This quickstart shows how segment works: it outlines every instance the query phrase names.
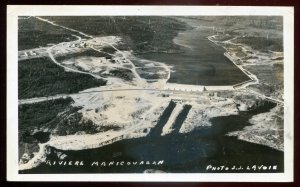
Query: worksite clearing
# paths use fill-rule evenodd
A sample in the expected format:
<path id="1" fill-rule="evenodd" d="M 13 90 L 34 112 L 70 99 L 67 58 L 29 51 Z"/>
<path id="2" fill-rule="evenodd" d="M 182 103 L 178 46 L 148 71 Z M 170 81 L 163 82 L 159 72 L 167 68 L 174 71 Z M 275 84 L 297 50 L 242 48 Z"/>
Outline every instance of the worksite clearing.
<path id="1" fill-rule="evenodd" d="M 260 68 L 262 65 L 272 67 L 283 63 L 283 52 L 263 52 L 255 50 L 246 45 L 234 42 L 236 37 L 231 37 L 227 40 L 223 40 L 219 35 L 214 35 L 207 38 L 213 43 L 222 47 L 226 50 L 224 55 L 230 59 L 232 63 L 248 76 L 250 80 L 234 85 L 212 86 L 168 83 L 173 68 L 161 62 L 147 60 L 136 56 L 121 36 L 91 36 L 78 31 L 77 41 L 64 42 L 46 47 L 19 51 L 19 63 L 25 60 L 48 56 L 57 65 L 63 67 L 65 71 L 84 74 L 107 81 L 105 86 L 86 89 L 76 93 L 26 99 L 19 101 L 19 105 L 33 104 L 41 102 L 69 97 L 73 100 L 69 107 L 63 113 L 58 113 L 56 118 L 70 125 L 76 124 L 82 126 L 92 123 L 93 131 L 79 130 L 75 133 L 67 133 L 63 136 L 58 133 L 59 125 L 50 128 L 50 126 L 28 129 L 31 134 L 38 132 L 50 132 L 49 141 L 37 144 L 39 151 L 33 153 L 29 150 L 25 150 L 20 156 L 19 170 L 24 170 L 33 168 L 46 160 L 48 146 L 63 150 L 78 150 L 96 148 L 113 143 L 120 140 L 147 136 L 157 124 L 170 102 L 174 102 L 175 106 L 172 110 L 168 118 L 160 131 L 160 136 L 169 136 L 175 133 L 189 133 L 195 129 L 208 127 L 212 126 L 211 119 L 215 117 L 237 115 L 243 111 L 249 111 L 255 108 L 266 100 L 277 103 L 277 107 L 268 112 L 253 116 L 249 121 L 252 125 L 239 131 L 228 133 L 228 136 L 236 136 L 242 140 L 265 145 L 283 151 L 282 130 L 282 124 L 283 116 L 279 115 L 278 120 L 275 116 L 283 111 L 283 87 L 276 81 L 276 87 L 282 88 L 271 94 L 266 94 L 266 87 L 261 84 L 261 76 L 269 77 L 268 73 L 258 75 L 251 71 L 251 67 Z M 269 85 L 269 79 L 265 78 L 264 84 Z M 80 116 L 74 121 L 76 114 Z M 70 113 L 76 107 L 76 111 Z M 52 22 L 49 23 L 59 26 Z M 67 29 L 71 28 L 61 27 Z"/>

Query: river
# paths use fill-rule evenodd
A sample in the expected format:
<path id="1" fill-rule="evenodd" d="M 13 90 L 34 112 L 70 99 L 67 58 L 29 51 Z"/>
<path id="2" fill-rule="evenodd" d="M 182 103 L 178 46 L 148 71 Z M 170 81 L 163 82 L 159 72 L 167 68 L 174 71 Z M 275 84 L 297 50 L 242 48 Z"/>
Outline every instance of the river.
<path id="1" fill-rule="evenodd" d="M 47 155 L 47 159 L 52 165 L 43 163 L 36 168 L 30 170 L 20 171 L 20 173 L 140 173 L 150 169 L 156 171 L 178 173 L 235 172 L 283 172 L 284 169 L 283 160 L 284 153 L 266 146 L 256 144 L 238 140 L 234 137 L 228 137 L 226 134 L 233 131 L 240 130 L 247 126 L 251 125 L 248 120 L 254 115 L 269 111 L 276 104 L 266 101 L 265 104 L 251 111 L 241 112 L 237 115 L 222 117 L 211 118 L 212 126 L 199 128 L 187 134 L 182 134 L 178 132 L 181 121 L 179 120 L 173 133 L 163 136 L 160 135 L 163 125 L 168 119 L 158 119 L 157 124 L 146 137 L 124 140 L 113 143 L 99 148 L 76 151 L 69 151 L 57 150 L 51 147 L 51 154 Z M 181 45 L 184 52 L 175 54 L 157 53 L 143 54 L 143 58 L 160 61 L 173 66 L 173 71 L 169 82 L 185 84 L 219 85 L 235 84 L 249 79 L 248 77 L 232 64 L 232 62 L 223 55 L 224 49 L 210 42 L 207 38 L 211 34 L 208 28 L 199 28 L 186 31 L 178 35 L 173 41 Z M 73 166 L 52 164 L 59 161 L 56 151 L 67 155 L 65 161 L 72 161 Z M 228 170 L 211 170 L 210 167 L 219 167 L 228 167 Z M 75 166 L 74 161 L 81 161 L 85 164 L 81 166 Z M 165 111 L 163 116 L 168 117 L 172 111 Z M 170 104 L 168 110 L 174 110 L 174 104 Z M 114 160 L 114 164 L 110 166 L 106 164 Z M 269 169 L 261 170 L 262 165 Z M 158 161 L 163 161 L 163 164 L 157 165 Z M 148 161 L 155 164 L 144 164 Z M 99 165 L 91 165 L 97 161 Z M 123 163 L 123 160 L 125 164 L 117 165 L 116 163 Z M 104 162 L 106 166 L 99 166 Z M 187 106 L 186 113 L 190 109 Z"/>
<path id="2" fill-rule="evenodd" d="M 76 151 L 64 151 L 51 148 L 51 154 L 47 156 L 47 160 L 51 162 L 59 160 L 55 151 L 62 152 L 68 156 L 64 160 L 71 161 L 83 161 L 85 165 L 81 166 L 54 165 L 55 166 L 44 163 L 36 168 L 19 173 L 139 173 L 149 169 L 175 173 L 192 173 L 215 172 L 283 172 L 283 152 L 261 145 L 240 141 L 233 137 L 229 137 L 225 135 L 226 133 L 244 128 L 245 126 L 252 125 L 247 121 L 254 115 L 268 111 L 275 106 L 275 103 L 267 102 L 254 110 L 245 112 L 239 112 L 239 115 L 212 118 L 211 121 L 213 125 L 209 127 L 198 128 L 190 133 L 184 134 L 178 133 L 178 129 L 165 136 L 160 136 L 162 126 L 157 125 L 147 137 L 124 140 L 99 148 Z M 209 165 L 216 166 L 224 166 L 232 168 L 243 168 L 242 170 L 216 171 L 206 170 Z M 133 162 L 149 161 L 151 162 L 163 160 L 163 164 L 159 165 L 132 165 Z M 110 163 L 110 161 L 119 162 L 130 162 L 130 165 L 124 165 L 100 166 L 102 162 Z M 259 171 L 257 167 L 262 165 L 270 167 L 276 167 L 276 170 L 271 170 Z M 90 165 L 95 161 L 99 162 L 99 166 Z M 256 168 L 256 170 L 246 170 L 247 167 Z"/>
<path id="3" fill-rule="evenodd" d="M 140 54 L 139 56 L 145 59 L 157 61 L 165 63 L 170 66 L 172 66 L 172 70 L 170 78 L 167 82 L 174 83 L 184 84 L 203 85 L 209 86 L 213 85 L 215 86 L 226 85 L 233 85 L 250 79 L 231 62 L 228 58 L 224 56 L 225 49 L 213 43 L 207 39 L 207 37 L 213 35 L 212 28 L 202 27 L 197 21 L 185 19 L 187 23 L 194 27 L 194 29 L 187 30 L 178 34 L 173 40 L 176 44 L 181 46 L 181 53 L 160 53 L 156 52 Z"/>

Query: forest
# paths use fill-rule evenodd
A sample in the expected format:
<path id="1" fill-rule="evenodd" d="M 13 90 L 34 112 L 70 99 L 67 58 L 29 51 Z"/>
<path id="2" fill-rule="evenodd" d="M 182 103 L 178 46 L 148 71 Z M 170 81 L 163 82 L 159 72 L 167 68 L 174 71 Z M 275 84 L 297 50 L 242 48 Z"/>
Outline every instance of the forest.
<path id="1" fill-rule="evenodd" d="M 106 85 L 106 80 L 101 79 L 97 79 L 89 75 L 71 72 L 66 72 L 62 67 L 58 66 L 52 62 L 50 58 L 46 57 L 42 58 L 31 59 L 25 60 L 18 63 L 18 85 L 19 99 L 31 98 L 38 97 L 50 96 L 58 94 L 65 94 L 76 93 L 83 90 L 94 87 Z"/>

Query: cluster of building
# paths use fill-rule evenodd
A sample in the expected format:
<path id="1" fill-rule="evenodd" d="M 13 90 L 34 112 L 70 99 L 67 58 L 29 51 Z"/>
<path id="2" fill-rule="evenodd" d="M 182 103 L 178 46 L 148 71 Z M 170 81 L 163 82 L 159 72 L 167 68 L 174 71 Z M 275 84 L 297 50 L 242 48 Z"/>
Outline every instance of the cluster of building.
<path id="1" fill-rule="evenodd" d="M 164 89 L 168 90 L 181 91 L 194 91 L 203 92 L 205 88 L 204 86 L 199 85 L 195 85 L 181 84 L 171 83 L 167 83 Z"/>
<path id="2" fill-rule="evenodd" d="M 81 42 L 79 43 L 69 43 L 68 42 L 67 47 L 74 48 L 84 48 L 88 47 L 88 44 L 85 42 Z"/>
<path id="3" fill-rule="evenodd" d="M 34 58 L 38 58 L 46 55 L 47 53 L 47 52 L 46 48 L 39 48 L 35 49 L 27 50 L 19 51 L 18 54 L 18 60 L 22 60 Z"/>
<path id="4" fill-rule="evenodd" d="M 31 50 L 29 51 L 24 51 L 23 53 L 19 54 L 19 57 L 22 57 L 35 56 L 39 54 L 35 51 Z"/>

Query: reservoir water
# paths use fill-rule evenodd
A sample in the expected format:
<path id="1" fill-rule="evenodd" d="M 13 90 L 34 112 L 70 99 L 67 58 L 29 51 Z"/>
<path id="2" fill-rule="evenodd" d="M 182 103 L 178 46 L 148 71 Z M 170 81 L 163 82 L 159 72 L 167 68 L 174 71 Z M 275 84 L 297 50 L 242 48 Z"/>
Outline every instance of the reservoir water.
<path id="1" fill-rule="evenodd" d="M 241 112 L 237 115 L 222 117 L 211 118 L 212 127 L 206 127 L 198 128 L 187 134 L 182 134 L 178 132 L 182 120 L 178 120 L 178 124 L 173 133 L 163 136 L 160 135 L 162 128 L 167 119 L 157 119 L 157 124 L 146 137 L 124 140 L 119 141 L 103 147 L 77 151 L 69 151 L 57 150 L 51 147 L 51 154 L 47 155 L 47 160 L 52 162 L 54 161 L 58 162 L 59 158 L 55 152 L 60 152 L 68 156 L 64 160 L 71 161 L 82 161 L 86 164 L 82 166 L 57 165 L 53 166 L 43 163 L 37 167 L 30 170 L 20 171 L 20 173 L 135 173 L 141 173 L 147 170 L 177 173 L 236 172 L 273 172 L 283 172 L 284 168 L 283 161 L 284 153 L 266 146 L 256 144 L 238 140 L 234 137 L 228 137 L 226 134 L 233 131 L 240 130 L 250 125 L 249 119 L 254 115 L 268 111 L 276 105 L 266 100 L 264 104 L 253 110 L 245 112 Z M 182 45 L 183 52 L 174 54 L 158 53 L 143 54 L 142 57 L 151 60 L 163 62 L 173 67 L 169 82 L 174 83 L 208 85 L 231 85 L 248 80 L 248 77 L 242 72 L 228 59 L 224 55 L 224 49 L 210 42 L 206 37 L 212 34 L 210 29 L 200 28 L 186 31 L 178 35 L 174 40 L 178 44 Z M 131 163 L 122 165 L 100 166 L 102 162 L 109 163 L 109 161 Z M 210 166 L 223 166 L 230 167 L 230 170 L 206 170 Z M 170 104 L 167 111 L 162 115 L 168 118 L 174 108 L 174 104 Z M 148 161 L 151 163 L 155 162 L 163 160 L 163 164 L 159 165 L 149 164 L 132 164 L 135 162 L 139 163 Z M 268 167 L 275 167 L 275 170 L 258 170 L 262 165 Z M 91 165 L 95 161 L 99 161 L 99 166 Z M 187 105 L 186 113 L 181 115 L 185 115 L 190 110 Z"/>
<path id="2" fill-rule="evenodd" d="M 172 66 L 172 71 L 171 76 L 168 82 L 173 83 L 203 85 L 233 85 L 250 79 L 226 57 L 224 55 L 225 49 L 208 40 L 207 37 L 213 35 L 212 30 L 206 27 L 197 26 L 196 28 L 179 33 L 177 37 L 172 41 L 181 46 L 181 53 L 147 53 L 138 55 L 142 58 L 166 63 L 167 65 Z M 191 22 L 192 26 L 195 26 L 195 23 Z"/>

